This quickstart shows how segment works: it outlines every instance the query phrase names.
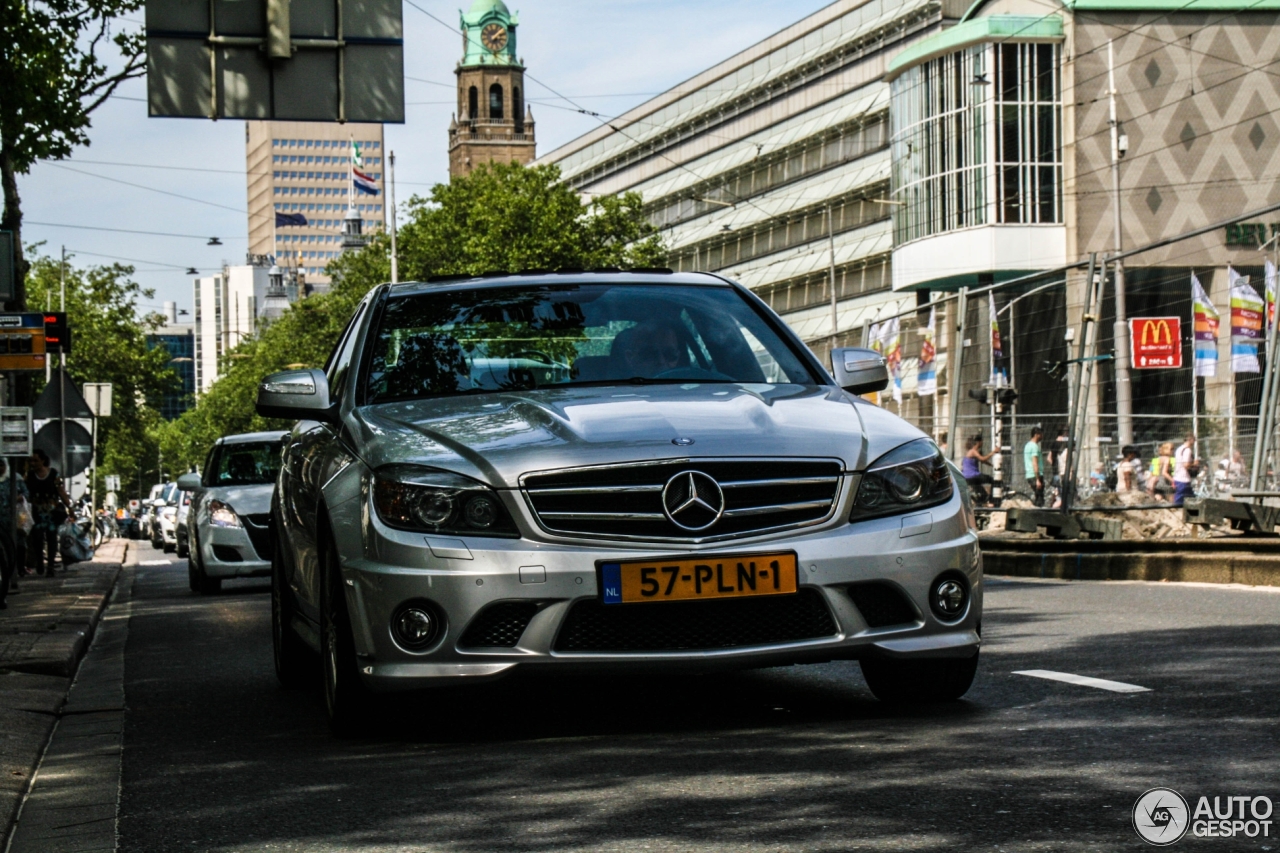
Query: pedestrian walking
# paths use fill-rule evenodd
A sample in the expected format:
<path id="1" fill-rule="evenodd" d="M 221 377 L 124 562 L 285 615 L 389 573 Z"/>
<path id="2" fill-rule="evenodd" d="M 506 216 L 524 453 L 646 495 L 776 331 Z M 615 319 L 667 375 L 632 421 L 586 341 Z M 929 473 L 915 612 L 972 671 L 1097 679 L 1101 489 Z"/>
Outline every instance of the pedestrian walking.
<path id="1" fill-rule="evenodd" d="M 985 505 L 989 502 L 989 495 L 984 487 L 994 482 L 992 477 L 981 471 L 981 464 L 989 463 L 996 451 L 983 455 L 982 451 L 983 437 L 980 433 L 970 438 L 961 466 L 962 474 L 970 487 L 977 497 L 978 502 Z"/>
<path id="2" fill-rule="evenodd" d="M 7 609 L 6 598 L 10 591 L 17 591 L 17 579 L 25 562 L 25 542 L 21 541 L 24 536 L 19 528 L 17 540 L 11 535 L 10 526 L 12 511 L 10 500 L 9 467 L 6 458 L 0 457 L 0 609 Z M 20 498 L 25 498 L 27 491 L 24 481 L 17 479 L 17 493 Z"/>
<path id="3" fill-rule="evenodd" d="M 1153 499 L 1163 499 L 1172 495 L 1174 490 L 1173 471 L 1173 446 L 1171 442 L 1165 442 L 1160 445 L 1156 457 L 1151 461 L 1147 492 Z"/>
<path id="4" fill-rule="evenodd" d="M 1117 466 L 1117 483 L 1115 491 L 1121 493 L 1135 492 L 1139 490 L 1139 481 L 1138 470 L 1141 466 L 1138 448 L 1131 445 L 1123 447 L 1123 459 Z"/>
<path id="5" fill-rule="evenodd" d="M 1029 488 L 1033 495 L 1033 502 L 1035 506 L 1040 507 L 1044 506 L 1044 492 L 1045 484 L 1043 458 L 1041 443 L 1043 431 L 1040 427 L 1034 427 L 1030 439 L 1024 447 L 1024 474 Z"/>
<path id="6" fill-rule="evenodd" d="M 1175 455 L 1175 464 L 1173 478 L 1174 487 L 1173 506 L 1181 508 L 1186 498 L 1194 496 L 1192 484 L 1195 477 L 1199 472 L 1194 456 L 1194 447 L 1195 439 L 1194 435 L 1189 434 L 1182 445 L 1178 449 Z"/>
<path id="7" fill-rule="evenodd" d="M 34 517 L 34 525 L 28 537 L 27 562 L 37 572 L 43 574 L 42 563 L 43 552 L 47 551 L 47 574 L 53 576 L 58 549 L 57 538 L 58 528 L 67 517 L 67 512 L 71 506 L 71 501 L 57 470 L 51 467 L 48 455 L 42 449 L 36 449 L 31 460 L 26 482 Z"/>

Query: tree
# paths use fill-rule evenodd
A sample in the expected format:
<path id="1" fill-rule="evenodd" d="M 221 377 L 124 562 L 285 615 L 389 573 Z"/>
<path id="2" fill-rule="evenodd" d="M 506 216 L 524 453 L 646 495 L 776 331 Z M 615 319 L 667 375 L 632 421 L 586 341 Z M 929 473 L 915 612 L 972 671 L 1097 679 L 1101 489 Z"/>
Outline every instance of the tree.
<path id="1" fill-rule="evenodd" d="M 407 281 L 437 274 L 476 274 L 491 270 L 625 268 L 656 266 L 665 261 L 666 249 L 643 216 L 641 197 L 636 193 L 596 199 L 585 206 L 573 190 L 561 182 L 558 168 L 551 165 L 528 168 L 513 164 L 481 167 L 470 175 L 433 188 L 428 199 L 415 197 L 408 202 L 409 220 L 398 234 L 400 267 Z M 192 409 L 163 429 L 163 454 L 186 465 L 199 465 L 213 441 L 224 435 L 287 426 L 255 415 L 253 407 L 257 385 L 265 375 L 293 365 L 322 366 L 361 299 L 374 287 L 389 279 L 389 238 L 380 232 L 362 250 L 334 260 L 327 269 L 335 284 L 331 292 L 301 301 L 256 337 L 237 346 L 222 364 L 225 372 Z"/>
<path id="2" fill-rule="evenodd" d="M 16 256 L 16 297 L 11 307 L 21 310 L 26 306 L 25 280 L 30 266 L 23 253 L 21 237 L 22 213 L 16 178 L 40 160 L 67 158 L 76 145 L 87 145 L 91 113 L 108 99 L 122 81 L 145 73 L 144 40 L 142 33 L 111 32 L 119 16 L 139 10 L 144 0 L 0 0 L 0 184 L 4 193 L 0 230 L 13 231 Z M 123 64 L 109 69 L 102 54 L 116 51 Z"/>
<path id="3" fill-rule="evenodd" d="M 163 316 L 154 312 L 139 315 L 139 301 L 153 299 L 155 293 L 130 280 L 134 268 L 118 264 L 78 268 L 68 263 L 65 271 L 66 307 L 72 331 L 73 352 L 67 356 L 68 377 L 78 385 L 88 382 L 110 382 L 113 387 L 112 416 L 98 421 L 99 474 L 119 474 L 125 484 L 133 483 L 138 464 L 150 473 L 157 459 L 156 427 L 161 420 L 155 406 L 163 395 L 180 389 L 180 380 L 170 366 L 170 354 L 162 347 L 148 349 L 146 336 L 163 324 Z M 28 297 L 35 307 L 58 306 L 62 284 L 60 260 L 35 254 L 28 279 Z M 43 385 L 43 373 L 36 380 Z"/>

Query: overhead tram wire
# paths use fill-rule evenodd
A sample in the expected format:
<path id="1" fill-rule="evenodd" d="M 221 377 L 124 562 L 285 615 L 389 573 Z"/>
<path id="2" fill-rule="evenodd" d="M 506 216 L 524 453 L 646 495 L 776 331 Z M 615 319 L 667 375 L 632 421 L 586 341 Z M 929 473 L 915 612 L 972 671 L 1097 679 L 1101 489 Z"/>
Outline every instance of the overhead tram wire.
<path id="1" fill-rule="evenodd" d="M 132 263 L 137 263 L 152 264 L 161 267 L 165 267 L 185 270 L 192 267 L 185 265 L 170 264 L 165 262 L 124 257 L 92 252 L 78 249 L 68 248 L 67 250 L 69 258 L 75 255 L 81 255 L 104 258 Z"/>
<path id="2" fill-rule="evenodd" d="M 71 172 L 153 192 L 231 211 L 244 215 L 247 211 L 221 204 L 158 189 L 151 187 L 76 169 L 56 163 L 49 162 L 45 165 Z"/>
<path id="3" fill-rule="evenodd" d="M 97 226 L 74 225 L 66 223 L 58 223 L 46 222 L 24 219 L 24 224 L 48 227 L 107 232 L 135 234 L 151 236 L 160 236 L 206 240 L 210 239 L 210 235 L 200 235 L 113 228 Z M 247 237 L 229 237 L 225 239 L 247 240 Z"/>

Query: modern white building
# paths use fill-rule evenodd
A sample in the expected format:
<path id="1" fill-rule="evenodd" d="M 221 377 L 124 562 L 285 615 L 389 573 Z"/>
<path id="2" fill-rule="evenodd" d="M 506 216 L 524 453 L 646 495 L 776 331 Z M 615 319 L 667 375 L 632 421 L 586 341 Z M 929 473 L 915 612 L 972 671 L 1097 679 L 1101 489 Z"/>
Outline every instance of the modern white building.
<path id="1" fill-rule="evenodd" d="M 260 310 L 266 301 L 269 285 L 269 267 L 257 265 L 225 266 L 220 274 L 194 279 L 195 385 L 197 395 L 206 392 L 219 376 L 221 359 L 244 340 L 252 336 L 259 327 Z"/>

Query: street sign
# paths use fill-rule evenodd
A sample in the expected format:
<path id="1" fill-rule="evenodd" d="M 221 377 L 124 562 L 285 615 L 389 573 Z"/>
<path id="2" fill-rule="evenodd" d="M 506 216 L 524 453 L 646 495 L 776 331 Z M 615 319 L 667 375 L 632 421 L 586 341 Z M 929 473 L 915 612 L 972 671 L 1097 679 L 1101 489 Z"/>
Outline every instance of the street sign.
<path id="1" fill-rule="evenodd" d="M 404 123 L 404 93 L 402 0 L 362 0 L 344 3 L 333 0 L 218 0 L 206 3 L 189 0 L 146 0 L 148 110 L 151 117 L 182 117 L 345 122 Z"/>
<path id="2" fill-rule="evenodd" d="M 105 486 L 108 492 L 116 492 L 120 490 L 120 479 L 118 475 L 106 475 L 104 479 L 105 481 Z"/>
<path id="3" fill-rule="evenodd" d="M 5 313 L 0 315 L 0 371 L 44 370 L 46 361 L 45 348 L 44 319 L 41 313 Z"/>
<path id="4" fill-rule="evenodd" d="M 1182 367 L 1182 343 L 1180 331 L 1180 317 L 1157 317 L 1129 318 L 1133 368 L 1140 369 L 1169 369 Z"/>
<path id="5" fill-rule="evenodd" d="M 51 377 L 34 404 L 34 417 L 38 420 L 63 418 L 78 418 L 89 419 L 94 417 L 94 413 L 81 393 L 79 388 L 69 377 L 63 378 L 61 367 L 55 367 L 51 372 Z"/>
<path id="6" fill-rule="evenodd" d="M 0 231 L 0 301 L 12 301 L 15 297 L 16 270 L 14 240 L 12 231 Z"/>
<path id="7" fill-rule="evenodd" d="M 93 455 L 93 440 L 89 431 L 75 421 L 62 421 L 52 420 L 43 425 L 35 435 L 34 443 L 36 448 L 44 450 L 56 466 L 62 450 L 62 424 L 66 423 L 66 455 L 68 472 L 58 472 L 67 480 L 90 467 Z"/>
<path id="8" fill-rule="evenodd" d="M 84 397 L 90 409 L 96 417 L 110 417 L 112 409 L 112 383 L 85 383 L 83 387 Z"/>
<path id="9" fill-rule="evenodd" d="M 0 457 L 26 457 L 32 454 L 32 409 L 28 407 L 0 407 Z"/>
<path id="10" fill-rule="evenodd" d="M 63 312 L 44 312 L 46 352 L 52 352 L 71 353 L 71 332 L 67 320 L 67 314 Z"/>

